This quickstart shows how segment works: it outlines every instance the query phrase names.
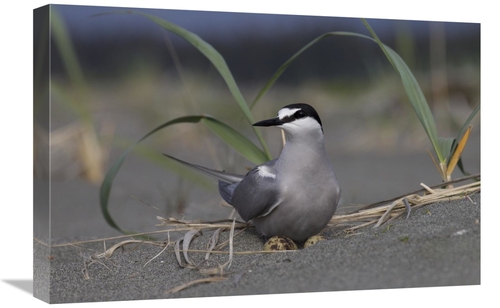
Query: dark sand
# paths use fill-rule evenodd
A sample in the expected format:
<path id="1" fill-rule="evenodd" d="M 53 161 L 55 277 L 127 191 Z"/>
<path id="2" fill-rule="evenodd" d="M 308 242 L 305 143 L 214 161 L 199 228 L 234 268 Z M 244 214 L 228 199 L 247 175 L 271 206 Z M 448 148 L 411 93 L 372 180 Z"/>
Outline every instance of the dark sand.
<path id="1" fill-rule="evenodd" d="M 228 280 L 197 285 L 173 294 L 165 294 L 167 290 L 191 281 L 205 277 L 195 270 L 179 268 L 173 252 L 165 252 L 144 267 L 145 263 L 161 251 L 161 247 L 144 244 L 134 249 L 134 245 L 128 245 L 124 251 L 117 251 L 110 259 L 102 259 L 88 267 L 89 279 L 83 279 L 84 262 L 93 254 L 103 251 L 103 243 L 99 243 L 53 248 L 51 252 L 50 270 L 52 303 L 168 298 L 173 297 L 196 297 L 303 292 L 446 286 L 480 285 L 480 194 L 474 194 L 470 199 L 432 204 L 414 211 L 408 220 L 400 219 L 376 229 L 368 227 L 350 235 L 334 228 L 326 231 L 328 239 L 308 248 L 297 251 L 271 254 L 235 255 L 231 266 L 226 272 Z M 261 250 L 262 242 L 254 232 L 249 230 L 236 237 L 234 251 Z M 40 258 L 46 258 L 47 247 L 35 243 L 34 257 L 35 265 L 43 264 Z M 229 256 L 220 254 L 211 256 L 212 266 L 225 263 Z M 201 249 L 208 239 L 207 235 L 196 239 L 192 244 Z M 204 254 L 194 254 L 190 255 L 196 263 L 202 260 Z M 46 279 L 39 284 L 48 283 Z"/>

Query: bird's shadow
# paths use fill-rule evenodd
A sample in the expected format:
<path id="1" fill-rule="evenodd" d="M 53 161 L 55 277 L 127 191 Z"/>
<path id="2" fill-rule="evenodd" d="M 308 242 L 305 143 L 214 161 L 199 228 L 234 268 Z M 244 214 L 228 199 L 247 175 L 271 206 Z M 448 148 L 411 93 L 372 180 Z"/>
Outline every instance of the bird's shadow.
<path id="1" fill-rule="evenodd" d="M 26 279 L 5 279 L 4 282 L 20 289 L 27 292 L 32 295 L 33 295 L 33 280 Z"/>

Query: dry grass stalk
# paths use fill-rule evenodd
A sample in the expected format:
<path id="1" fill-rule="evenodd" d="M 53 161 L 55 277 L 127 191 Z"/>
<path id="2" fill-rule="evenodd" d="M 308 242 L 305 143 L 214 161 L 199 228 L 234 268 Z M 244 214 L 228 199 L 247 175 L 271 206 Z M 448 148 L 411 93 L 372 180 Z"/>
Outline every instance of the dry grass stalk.
<path id="1" fill-rule="evenodd" d="M 404 200 L 406 199 L 411 210 L 433 203 L 441 201 L 449 201 L 462 199 L 467 196 L 476 193 L 480 190 L 480 181 L 479 181 L 457 187 L 453 187 L 442 189 L 437 188 L 433 189 L 422 183 L 421 185 L 424 189 L 426 193 L 422 195 L 412 194 L 391 201 L 391 203 L 371 208 L 362 209 L 350 214 L 342 215 L 335 215 L 330 222 L 328 226 L 351 225 L 346 229 L 355 230 L 375 223 L 374 227 L 378 227 L 387 222 L 401 216 L 408 208 L 405 204 Z"/>
<path id="2" fill-rule="evenodd" d="M 403 199 L 399 199 L 395 201 L 388 207 L 388 208 L 380 218 L 375 225 L 374 228 L 378 227 L 386 221 L 391 212 L 397 204 L 398 205 L 401 201 L 402 203 Z"/>
<path id="3" fill-rule="evenodd" d="M 197 228 L 202 229 L 212 229 L 223 228 L 230 229 L 232 224 L 233 224 L 233 220 L 222 220 L 211 222 L 204 222 L 200 220 L 191 220 L 193 221 L 180 220 L 172 217 L 168 218 L 164 218 L 158 215 L 157 218 L 161 222 L 158 226 L 166 226 L 175 229 L 175 231 Z M 248 223 L 240 222 L 235 222 L 235 228 L 242 228 L 248 226 Z"/>
<path id="4" fill-rule="evenodd" d="M 229 240 L 227 240 L 223 242 L 216 246 L 214 249 L 219 250 L 220 250 L 225 247 L 225 246 L 229 244 Z M 246 227 L 244 228 L 243 228 L 238 232 L 233 236 L 235 237 L 237 236 L 246 230 L 248 228 Z"/>
<path id="5" fill-rule="evenodd" d="M 235 219 L 233 219 L 233 223 L 231 227 L 229 238 L 229 258 L 227 262 L 223 265 L 223 267 L 227 266 L 228 269 L 231 266 L 233 258 L 233 249 L 234 233 Z"/>
<path id="6" fill-rule="evenodd" d="M 233 251 L 232 255 L 240 255 L 257 254 L 280 253 L 295 252 L 298 250 L 288 250 L 278 251 L 280 250 L 272 251 L 257 250 L 253 250 L 251 251 Z M 209 250 L 205 250 L 189 249 L 191 250 L 187 250 L 187 252 L 192 253 L 207 253 L 208 251 Z M 212 254 L 230 254 L 230 251 L 224 251 L 214 250 L 209 252 Z"/>
<path id="7" fill-rule="evenodd" d="M 82 177 L 90 182 L 94 184 L 100 184 L 104 176 L 104 164 L 107 159 L 109 152 L 109 147 L 105 147 L 100 144 L 97 133 L 92 125 L 86 121 L 77 121 L 57 129 L 50 132 L 50 143 L 46 145 L 49 133 L 46 129 L 35 123 L 36 128 L 35 132 L 34 141 L 35 160 L 34 165 L 36 174 L 50 172 L 54 175 L 65 178 Z M 50 171 L 46 166 L 40 166 L 40 162 L 44 162 L 39 155 L 42 155 L 46 148 L 50 148 L 50 152 L 53 158 Z"/>
<path id="8" fill-rule="evenodd" d="M 221 228 L 219 228 L 215 230 L 208 244 L 207 245 L 207 249 L 208 251 L 205 256 L 205 260 L 209 260 L 208 259 L 210 255 L 210 252 L 214 249 L 216 244 L 217 244 L 221 230 L 223 229 Z"/>
<path id="9" fill-rule="evenodd" d="M 135 240 L 131 239 L 133 240 L 126 240 L 121 242 L 114 245 L 108 249 L 107 249 L 102 253 L 94 255 L 97 259 L 104 258 L 108 258 L 113 254 L 115 250 L 124 246 L 128 244 L 134 243 L 139 244 L 146 243 L 156 245 L 160 245 L 156 242 L 139 240 Z"/>
<path id="10" fill-rule="evenodd" d="M 180 267 L 195 269 L 204 275 L 223 275 L 224 269 L 230 267 L 233 259 L 233 253 L 234 231 L 236 223 L 236 219 L 233 219 L 233 223 L 231 224 L 229 238 L 229 251 L 227 252 L 229 255 L 228 261 L 222 265 L 218 265 L 214 268 L 201 268 L 208 260 L 210 253 L 218 253 L 214 249 L 218 240 L 219 234 L 222 228 L 216 230 L 209 241 L 207 250 L 190 250 L 189 247 L 192 241 L 201 231 L 200 229 L 194 229 L 190 231 L 182 238 L 175 242 L 174 252 L 178 263 Z M 192 261 L 189 256 L 189 252 L 201 252 L 206 253 L 204 260 L 198 264 Z M 180 244 L 182 241 L 182 254 L 186 263 L 185 265 L 182 261 Z"/>
<path id="11" fill-rule="evenodd" d="M 204 278 L 192 281 L 189 282 L 178 286 L 173 288 L 166 291 L 165 294 L 170 294 L 175 293 L 197 284 L 213 282 L 223 281 L 227 279 L 227 277 L 221 276 L 216 276 L 214 277 Z"/>
<path id="12" fill-rule="evenodd" d="M 445 186 L 450 187 L 449 185 L 462 182 L 469 180 L 474 180 L 479 181 L 480 177 L 480 174 L 473 174 L 475 175 L 470 175 L 441 183 L 430 187 L 431 189 L 435 189 L 444 187 Z M 391 199 L 377 202 L 362 207 L 362 208 L 358 209 L 358 211 L 362 209 L 374 208 L 378 206 L 387 204 L 388 203 L 398 199 L 409 195 L 418 194 L 426 191 L 425 190 L 424 188 L 411 192 L 407 193 L 403 195 L 395 197 Z"/>
<path id="13" fill-rule="evenodd" d="M 231 226 L 229 238 L 229 258 L 227 262 L 214 268 L 210 268 L 206 269 L 197 267 L 199 271 L 202 275 L 210 275 L 214 277 L 200 279 L 189 282 L 173 288 L 165 292 L 167 294 L 178 292 L 184 289 L 197 284 L 204 283 L 223 281 L 227 279 L 227 277 L 223 276 L 224 272 L 224 268 L 230 268 L 233 258 L 233 242 L 234 234 L 235 220 L 234 218 Z M 207 261 L 208 257 L 208 253 L 207 253 L 205 261 Z M 185 249 L 184 251 L 187 258 L 187 253 Z M 214 237 L 212 237 L 213 242 L 215 242 Z M 210 246 L 214 247 L 215 243 Z"/>
<path id="14" fill-rule="evenodd" d="M 156 255 L 144 264 L 144 267 L 159 256 L 160 255 L 169 247 L 171 243 L 170 240 L 170 235 L 168 232 L 168 238 L 167 243 L 166 243 L 164 248 Z"/>
<path id="15" fill-rule="evenodd" d="M 188 231 L 182 240 L 183 244 L 183 252 L 184 258 L 189 265 L 193 265 L 194 267 L 195 263 L 192 261 L 191 261 L 188 255 L 187 250 L 188 250 L 192 240 L 199 235 L 200 235 L 200 230 L 196 229 Z"/>
<path id="16" fill-rule="evenodd" d="M 422 183 L 420 185 L 426 189 L 430 194 L 434 194 L 435 192 L 435 191 L 431 189 L 431 188 L 426 185 Z"/>

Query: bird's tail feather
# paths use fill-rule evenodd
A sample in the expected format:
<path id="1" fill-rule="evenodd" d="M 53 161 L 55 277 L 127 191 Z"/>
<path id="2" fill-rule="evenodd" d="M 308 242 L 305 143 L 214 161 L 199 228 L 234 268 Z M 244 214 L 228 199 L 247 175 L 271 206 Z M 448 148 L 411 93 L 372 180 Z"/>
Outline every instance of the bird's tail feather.
<path id="1" fill-rule="evenodd" d="M 207 175 L 217 179 L 220 181 L 232 184 L 240 182 L 244 176 L 235 174 L 227 173 L 223 171 L 218 171 L 194 164 L 189 163 L 179 159 L 166 154 L 162 154 L 165 155 L 165 156 L 182 164 Z"/>

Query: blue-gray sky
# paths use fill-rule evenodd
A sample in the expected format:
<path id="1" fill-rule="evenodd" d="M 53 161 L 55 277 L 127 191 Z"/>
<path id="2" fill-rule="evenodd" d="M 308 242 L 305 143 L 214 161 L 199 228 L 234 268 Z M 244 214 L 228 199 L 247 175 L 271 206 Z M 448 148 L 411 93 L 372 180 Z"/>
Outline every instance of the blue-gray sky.
<path id="1" fill-rule="evenodd" d="M 329 17 L 265 14 L 239 13 L 176 10 L 131 8 L 135 10 L 144 11 L 166 19 L 208 39 L 217 37 L 232 40 L 247 34 L 254 34 L 264 38 L 287 33 L 320 29 L 328 31 L 341 30 L 368 33 L 359 18 Z M 122 8 L 86 6 L 56 5 L 57 10 L 62 14 L 73 34 L 78 38 L 96 39 L 102 37 L 112 37 L 150 34 L 159 33 L 158 27 L 147 20 L 135 16 L 115 14 L 91 18 L 92 15 L 107 12 L 126 10 Z M 401 26 L 401 22 L 397 20 L 369 19 L 370 24 L 381 37 L 389 36 L 396 28 Z M 446 23 L 448 35 L 476 35 L 478 28 L 478 24 L 466 23 Z M 414 21 L 405 23 L 414 35 L 428 35 L 428 22 Z"/>
<path id="2" fill-rule="evenodd" d="M 136 11 L 142 11 L 159 17 L 174 23 L 198 35 L 211 44 L 220 52 L 239 77 L 252 79 L 258 76 L 268 76 L 294 53 L 317 36 L 332 31 L 347 31 L 370 35 L 360 18 L 328 17 L 270 14 L 241 13 L 131 8 Z M 61 14 L 70 32 L 79 52 L 80 59 L 87 68 L 99 68 L 107 72 L 119 70 L 134 57 L 138 55 L 165 68 L 172 64 L 166 56 L 165 30 L 142 16 L 126 14 L 103 14 L 128 10 L 128 8 L 86 6 L 54 5 L 55 9 Z M 375 53 L 367 48 L 378 48 L 372 44 L 352 40 L 329 40 L 309 51 L 300 74 L 307 78 L 306 68 L 320 78 L 322 73 L 331 76 L 331 72 L 324 72 L 324 67 L 335 68 L 335 74 L 345 76 L 364 70 L 363 60 L 380 54 L 379 50 Z M 376 19 L 367 20 L 383 42 L 399 51 L 403 43 L 408 45 L 412 53 L 409 60 L 417 53 L 420 64 L 428 64 L 430 23 L 426 21 L 411 21 Z M 446 35 L 441 38 L 453 43 L 447 49 L 447 56 L 466 58 L 471 55 L 478 60 L 480 25 L 472 23 L 447 22 L 443 23 Z M 183 62 L 192 62 L 196 68 L 204 68 L 202 63 L 196 60 L 200 55 L 183 40 L 173 35 L 169 35 Z M 316 59 L 322 59 L 321 63 L 312 63 Z M 57 64 L 53 67 L 57 72 Z"/>

